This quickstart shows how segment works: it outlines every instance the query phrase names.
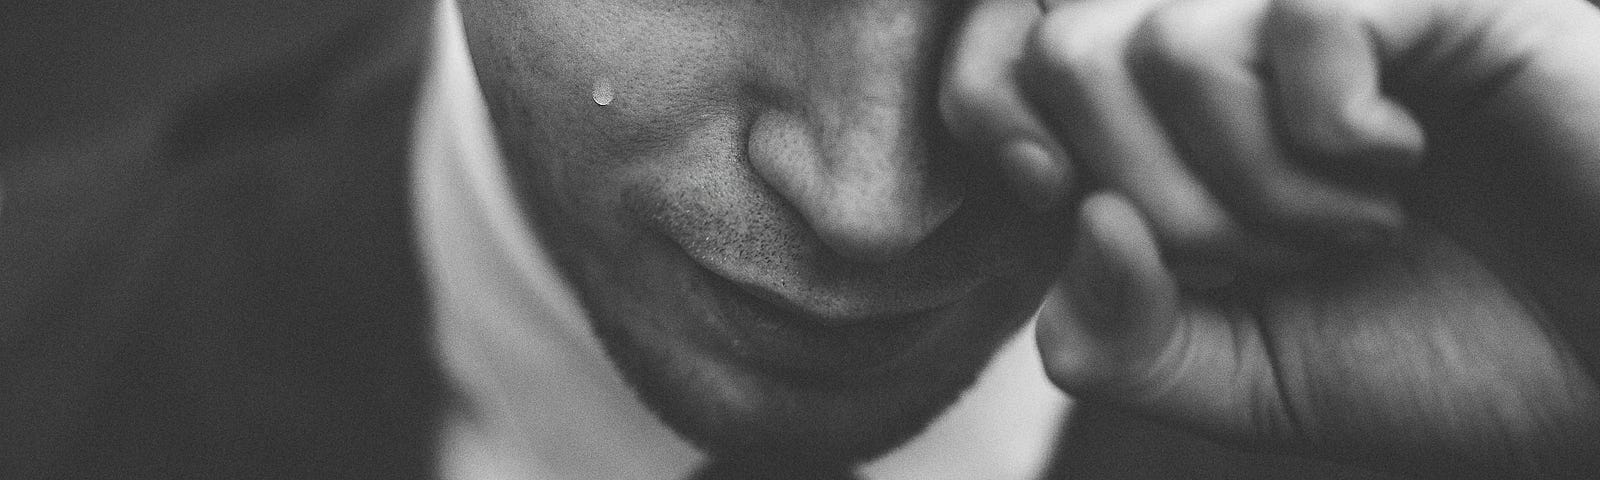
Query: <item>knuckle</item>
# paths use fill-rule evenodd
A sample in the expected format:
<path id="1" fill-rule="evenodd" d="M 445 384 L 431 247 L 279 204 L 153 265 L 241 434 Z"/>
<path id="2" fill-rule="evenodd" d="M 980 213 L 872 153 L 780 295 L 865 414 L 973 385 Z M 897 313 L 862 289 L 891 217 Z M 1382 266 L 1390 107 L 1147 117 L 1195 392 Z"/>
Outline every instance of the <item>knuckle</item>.
<path id="1" fill-rule="evenodd" d="M 1076 9 L 1062 8 L 1048 15 L 1030 39 L 1029 50 L 1036 58 L 1037 64 L 1047 72 L 1071 80 L 1079 80 L 1122 70 L 1122 37 L 1111 22 L 1097 22 L 1094 15 L 1075 15 Z"/>
<path id="2" fill-rule="evenodd" d="M 1190 101 L 1205 98 L 1217 92 L 1233 92 L 1254 82 L 1249 69 L 1244 66 L 1236 45 L 1229 44 L 1232 37 L 1219 32 L 1218 14 L 1204 9 L 1209 4 L 1202 2 L 1177 2 L 1161 6 L 1143 20 L 1131 44 L 1128 62 L 1144 88 L 1167 95 L 1172 100 Z"/>
<path id="3" fill-rule="evenodd" d="M 1141 27 L 1138 44 L 1143 60 L 1168 73 L 1188 78 L 1199 76 L 1221 64 L 1218 51 L 1213 45 L 1216 34 L 1210 26 L 1196 20 L 1200 15 L 1188 4 L 1177 4 L 1163 7 L 1152 13 Z"/>

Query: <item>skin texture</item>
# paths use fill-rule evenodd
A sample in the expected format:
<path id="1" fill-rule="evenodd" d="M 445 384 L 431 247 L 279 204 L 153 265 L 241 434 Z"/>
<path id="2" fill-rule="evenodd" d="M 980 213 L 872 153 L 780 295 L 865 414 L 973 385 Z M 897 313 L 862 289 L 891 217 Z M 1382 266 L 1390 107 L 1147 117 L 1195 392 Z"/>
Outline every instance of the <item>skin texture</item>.
<path id="1" fill-rule="evenodd" d="M 647 403 L 682 434 L 719 456 L 798 469 L 851 462 L 880 453 L 918 431 L 965 388 L 997 347 L 1033 312 L 1063 256 L 1065 218 L 1034 216 L 1003 188 L 996 172 L 950 140 L 935 112 L 936 78 L 964 6 L 955 3 L 899 0 L 766 2 L 592 1 L 463 2 L 470 47 L 506 152 L 534 218 L 585 299 L 600 338 Z M 614 99 L 602 107 L 591 96 L 597 82 L 609 84 Z"/>
<path id="2" fill-rule="evenodd" d="M 1600 263 L 1594 259 L 1600 174 L 1600 12 L 1580 1 L 1096 1 L 1052 3 L 1029 49 L 1040 79 L 1026 87 L 1067 131 L 1073 154 L 1108 187 L 1088 198 L 1080 212 L 1080 245 L 1067 280 L 1041 313 L 1039 340 L 1052 378 L 1066 390 L 1243 446 L 1295 452 L 1438 478 L 1588 478 L 1594 474 L 1600 446 L 1600 391 L 1596 381 Z M 1219 286 L 1186 280 L 1177 268 L 1196 259 L 1231 258 L 1232 278 Z M 1303 260 L 1286 265 L 1252 264 L 1243 245 L 1269 243 Z"/>
<path id="3" fill-rule="evenodd" d="M 1226 442 L 1422 474 L 1582 475 L 1600 455 L 1600 389 L 1596 389 L 1600 266 L 1592 258 L 1600 232 L 1600 14 L 1581 0 L 1333 0 L 831 1 L 464 1 L 471 50 L 503 144 L 531 214 L 586 300 L 597 332 L 639 393 L 677 430 L 717 455 L 770 469 L 823 471 L 877 454 L 914 433 L 964 388 L 994 349 L 1051 290 L 1040 317 L 1039 346 L 1053 380 L 1073 395 L 1185 427 Z M 600 83 L 613 97 L 601 107 L 591 94 Z"/>

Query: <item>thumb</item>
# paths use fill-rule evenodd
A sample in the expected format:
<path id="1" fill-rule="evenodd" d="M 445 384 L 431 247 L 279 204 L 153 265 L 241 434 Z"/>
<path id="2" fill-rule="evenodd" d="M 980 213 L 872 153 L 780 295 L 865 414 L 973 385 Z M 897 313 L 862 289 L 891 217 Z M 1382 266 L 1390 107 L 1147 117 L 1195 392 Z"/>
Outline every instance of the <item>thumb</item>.
<path id="1" fill-rule="evenodd" d="M 1140 376 L 1158 362 L 1176 332 L 1178 295 L 1176 282 L 1162 262 L 1156 241 L 1142 214 L 1122 195 L 1103 191 L 1086 198 L 1080 210 L 1077 245 L 1065 275 L 1041 309 L 1037 336 L 1047 373 L 1058 386 L 1077 395 L 1115 387 L 1119 384 Z"/>
<path id="2" fill-rule="evenodd" d="M 1157 243 L 1143 215 L 1124 196 L 1101 191 L 1085 199 L 1079 218 L 1079 242 L 1064 277 L 1043 305 L 1038 318 L 1037 339 L 1046 373 L 1059 388 L 1079 398 L 1114 405 L 1216 438 L 1249 443 L 1262 441 L 1262 432 L 1270 442 L 1292 439 L 1297 426 L 1275 378 L 1263 337 L 1252 323 L 1233 321 L 1216 305 L 1182 295 L 1170 270 L 1163 264 Z"/>

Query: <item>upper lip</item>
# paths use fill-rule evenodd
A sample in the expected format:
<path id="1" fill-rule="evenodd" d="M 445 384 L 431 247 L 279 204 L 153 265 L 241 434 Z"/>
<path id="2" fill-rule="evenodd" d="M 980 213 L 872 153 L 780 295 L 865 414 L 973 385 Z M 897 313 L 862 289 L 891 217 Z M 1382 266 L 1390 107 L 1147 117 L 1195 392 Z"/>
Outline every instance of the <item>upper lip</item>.
<path id="1" fill-rule="evenodd" d="M 864 263 L 841 257 L 807 230 L 806 224 L 767 192 L 743 183 L 736 177 L 727 183 L 709 183 L 725 176 L 712 174 L 672 177 L 642 184 L 623 193 L 627 209 L 685 254 L 687 259 L 762 302 L 825 326 L 841 327 L 909 316 L 944 309 L 967 298 L 993 280 L 1026 269 L 1032 257 L 1015 255 L 1023 228 L 1003 227 L 1008 220 L 979 212 L 947 220 L 952 231 L 966 234 L 933 237 L 886 263 Z"/>
<path id="2" fill-rule="evenodd" d="M 930 280 L 909 279 L 906 275 L 890 271 L 860 276 L 848 274 L 817 279 L 808 279 L 794 272 L 775 272 L 751 266 L 739 266 L 713 258 L 701 258 L 691 253 L 696 262 L 753 296 L 785 310 L 795 312 L 826 326 L 839 327 L 911 316 L 944 308 L 965 298 L 982 284 L 983 277 L 946 278 Z"/>

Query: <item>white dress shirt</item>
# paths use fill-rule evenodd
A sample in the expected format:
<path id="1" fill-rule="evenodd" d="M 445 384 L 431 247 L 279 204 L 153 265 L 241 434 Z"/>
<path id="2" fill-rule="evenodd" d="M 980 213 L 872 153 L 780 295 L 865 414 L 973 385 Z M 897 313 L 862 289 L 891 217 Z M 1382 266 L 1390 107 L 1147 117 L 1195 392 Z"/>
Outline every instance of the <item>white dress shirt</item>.
<path id="1" fill-rule="evenodd" d="M 436 350 L 452 394 L 439 442 L 441 477 L 447 480 L 539 479 L 676 480 L 688 477 L 704 460 L 704 455 L 653 416 L 616 371 L 589 328 L 585 312 L 527 222 L 509 186 L 477 80 L 470 62 L 454 0 L 442 0 L 437 8 L 432 55 L 425 76 L 413 137 L 415 212 L 423 264 L 434 306 Z M 869 480 L 1020 480 L 1037 478 L 1049 456 L 1070 402 L 1043 377 L 1030 325 L 1005 346 L 973 387 L 921 435 L 889 454 L 858 469 Z"/>

